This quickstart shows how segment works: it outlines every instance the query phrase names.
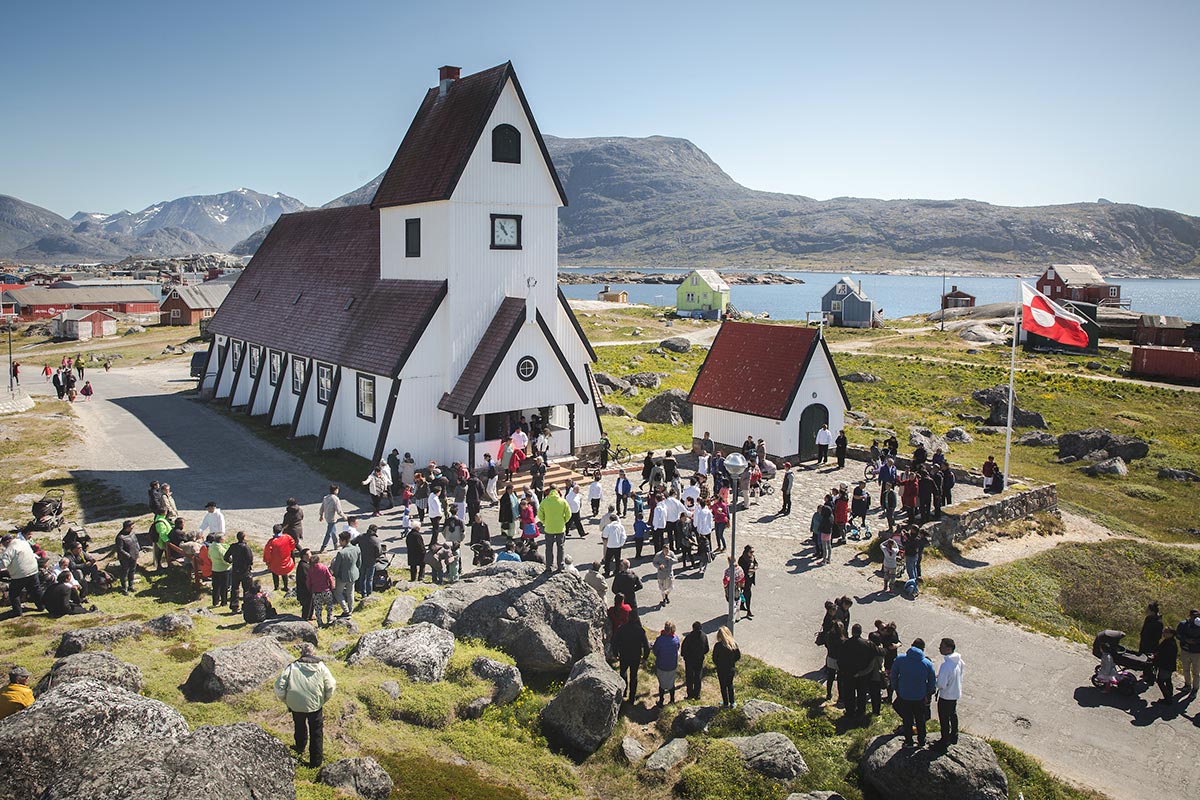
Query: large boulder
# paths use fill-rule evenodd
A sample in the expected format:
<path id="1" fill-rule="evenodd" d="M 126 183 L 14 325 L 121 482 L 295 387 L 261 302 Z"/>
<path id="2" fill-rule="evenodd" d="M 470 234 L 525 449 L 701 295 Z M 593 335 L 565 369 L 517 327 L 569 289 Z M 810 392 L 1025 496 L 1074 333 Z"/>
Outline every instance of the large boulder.
<path id="1" fill-rule="evenodd" d="M 627 736 L 623 738 L 621 745 L 621 753 L 628 764 L 636 766 L 644 760 L 648 752 L 645 746 L 633 736 Z"/>
<path id="2" fill-rule="evenodd" d="M 415 609 L 413 622 L 428 622 L 450 631 L 458 637 L 479 639 L 512 655 L 521 671 L 564 673 L 581 657 L 604 651 L 604 634 L 607 620 L 606 609 L 594 590 L 575 576 L 564 573 L 543 574 L 540 564 L 505 562 L 482 568 L 446 588 L 432 594 Z"/>
<path id="3" fill-rule="evenodd" d="M 496 704 L 506 704 L 514 701 L 524 689 L 522 677 L 519 670 L 515 667 L 480 655 L 472 662 L 471 669 L 474 674 L 481 679 L 490 682 L 494 687 L 492 702 Z"/>
<path id="4" fill-rule="evenodd" d="M 772 714 L 790 712 L 794 710 L 784 705 L 761 699 L 752 699 L 739 705 L 738 710 L 748 726 L 752 726 L 764 717 Z"/>
<path id="5" fill-rule="evenodd" d="M 675 425 L 692 422 L 692 408 L 688 398 L 688 392 L 681 389 L 669 389 L 650 399 L 637 415 L 637 419 L 643 422 L 664 423 Z"/>
<path id="6" fill-rule="evenodd" d="M 598 410 L 601 415 L 622 417 L 626 417 L 630 416 L 629 411 L 622 406 L 606 400 L 604 406 Z"/>
<path id="7" fill-rule="evenodd" d="M 406 625 L 411 618 L 416 606 L 416 599 L 410 595 L 401 594 L 392 603 L 383 624 L 384 627 L 395 627 Z"/>
<path id="8" fill-rule="evenodd" d="M 291 615 L 286 615 L 269 619 L 256 625 L 253 630 L 253 634 L 270 636 L 280 641 L 290 642 L 297 641 L 307 642 L 316 646 L 318 642 L 318 631 L 314 624 Z"/>
<path id="9" fill-rule="evenodd" d="M 680 337 L 671 337 L 660 342 L 661 349 L 677 353 L 685 353 L 689 351 L 691 347 L 691 343 L 686 338 Z"/>
<path id="10" fill-rule="evenodd" d="M 151 619 L 145 622 L 123 622 L 110 625 L 76 629 L 63 634 L 55 654 L 57 659 L 89 649 L 107 649 L 117 642 L 125 639 L 139 637 L 145 634 L 164 636 L 193 628 L 193 622 L 190 615 L 180 612 L 175 612 Z"/>
<path id="11" fill-rule="evenodd" d="M 287 746 L 255 724 L 243 722 L 224 726 L 203 726 L 173 744 L 162 746 L 152 740 L 129 744 L 117 749 L 102 748 L 92 753 L 83 753 L 80 766 L 68 780 L 58 780 L 44 796 L 42 800 L 176 800 L 181 797 L 196 800 L 295 800 L 295 765 Z M 219 774 L 220 780 L 210 780 Z"/>
<path id="12" fill-rule="evenodd" d="M 873 374 L 864 372 L 854 372 L 841 376 L 843 382 L 860 383 L 876 383 L 881 382 L 881 378 Z"/>
<path id="13" fill-rule="evenodd" d="M 976 390 L 972 394 L 972 398 L 977 402 L 985 406 L 990 407 L 1002 402 L 1007 403 L 1009 388 L 1007 384 L 1001 384 L 989 388 Z M 1014 391 L 1014 401 L 1019 406 L 1019 402 Z"/>
<path id="14" fill-rule="evenodd" d="M 200 661 L 192 671 L 183 687 L 183 692 L 190 701 L 212 702 L 226 696 L 253 690 L 276 678 L 279 672 L 295 659 L 274 638 L 262 635 L 234 645 L 215 648 L 203 654 Z"/>
<path id="15" fill-rule="evenodd" d="M 1008 386 L 1001 384 L 990 388 L 977 390 L 972 393 L 972 399 L 990 408 L 990 413 L 987 421 L 990 426 L 1007 426 L 1008 404 Z M 1013 398 L 1014 405 L 1013 418 L 1013 427 L 1030 427 L 1042 429 L 1047 427 L 1042 415 L 1036 412 L 1030 412 L 1022 409 L 1015 392 Z"/>
<path id="16" fill-rule="evenodd" d="M 1200 481 L 1200 475 L 1189 470 L 1184 470 L 1164 467 L 1158 469 L 1157 476 L 1160 479 L 1183 482 L 1194 481 Z"/>
<path id="17" fill-rule="evenodd" d="M 832 791 L 814 791 L 806 793 L 794 793 L 787 796 L 786 800 L 847 800 L 840 793 Z"/>
<path id="18" fill-rule="evenodd" d="M 179 713 L 163 703 L 96 680 L 82 679 L 57 686 L 49 690 L 25 711 L 0 720 L 0 798 L 37 798 L 53 786 L 67 786 L 74 793 L 82 768 L 99 754 L 109 752 L 128 744 L 147 750 L 147 742 L 153 742 L 155 757 L 161 758 L 161 752 L 188 733 L 187 723 Z M 107 797 L 127 797 L 124 792 Z"/>
<path id="19" fill-rule="evenodd" d="M 909 445 L 915 448 L 920 444 L 924 445 L 930 456 L 939 448 L 944 454 L 949 452 L 949 445 L 944 437 L 936 435 L 930 428 L 917 426 L 911 426 L 908 428 L 909 434 Z"/>
<path id="20" fill-rule="evenodd" d="M 1089 476 L 1112 475 L 1120 477 L 1125 477 L 1128 473 L 1128 469 L 1124 460 L 1119 456 L 1117 457 L 1107 458 L 1079 468 L 1079 471 Z"/>
<path id="21" fill-rule="evenodd" d="M 868 743 L 860 763 L 862 777 L 885 800 L 944 800 L 949 797 L 958 800 L 1008 800 L 1008 782 L 990 746 L 983 740 L 963 733 L 957 743 L 945 749 L 905 747 L 901 736 L 891 735 L 877 737 Z"/>
<path id="22" fill-rule="evenodd" d="M 720 709 L 716 706 L 688 706 L 681 710 L 672 721 L 671 728 L 672 734 L 677 737 L 684 737 L 695 734 L 705 732 L 717 715 Z"/>
<path id="23" fill-rule="evenodd" d="M 722 740 L 735 746 L 747 767 L 770 777 L 785 780 L 792 779 L 808 772 L 808 766 L 792 741 L 783 733 L 772 732 L 744 737 L 731 737 Z"/>
<path id="24" fill-rule="evenodd" d="M 1044 431 L 1030 431 L 1015 439 L 1015 443 L 1019 445 L 1035 447 L 1052 447 L 1057 446 L 1058 441 L 1058 437 Z"/>
<path id="25" fill-rule="evenodd" d="M 35 696 L 39 696 L 53 688 L 73 681 L 91 680 L 125 689 L 136 694 L 141 692 L 144 683 L 142 671 L 136 666 L 123 662 L 106 652 L 81 652 L 59 659 L 52 666 L 49 672 L 39 682 L 34 689 Z"/>
<path id="26" fill-rule="evenodd" d="M 614 391 L 623 391 L 629 388 L 631 384 L 627 380 L 613 376 L 603 372 L 594 372 L 593 377 L 599 387 L 607 387 Z"/>
<path id="27" fill-rule="evenodd" d="M 657 389 L 661 384 L 661 380 L 664 376 L 663 373 L 648 371 L 627 374 L 624 379 L 630 386 L 651 389 Z"/>
<path id="28" fill-rule="evenodd" d="M 371 631 L 361 637 L 347 660 L 352 665 L 366 659 L 373 659 L 404 670 L 412 681 L 435 682 L 443 679 L 448 662 L 455 649 L 455 637 L 447 630 L 425 621 L 408 627 Z"/>
<path id="29" fill-rule="evenodd" d="M 973 442 L 973 438 L 965 429 L 960 426 L 956 426 L 947 430 L 944 438 L 947 442 L 964 443 L 969 443 Z"/>
<path id="30" fill-rule="evenodd" d="M 646 759 L 644 767 L 653 772 L 667 772 L 679 764 L 687 757 L 689 748 L 688 739 L 680 737 L 672 739 L 663 745 Z"/>
<path id="31" fill-rule="evenodd" d="M 611 734 L 617 720 L 625 687 L 620 677 L 608 664 L 601 653 L 594 653 L 576 662 L 560 692 L 547 704 L 542 714 L 543 729 L 547 737 L 574 755 L 588 756 L 595 752 Z"/>
<path id="32" fill-rule="evenodd" d="M 1121 457 L 1126 462 L 1145 457 L 1148 453 L 1149 447 L 1147 442 L 1137 437 L 1116 435 L 1105 429 L 1094 428 L 1064 433 L 1058 437 L 1058 453 L 1060 457 L 1069 457 L 1082 458 L 1093 452 L 1104 451 L 1109 457 Z"/>
<path id="33" fill-rule="evenodd" d="M 368 757 L 342 759 L 322 767 L 319 772 L 317 779 L 321 783 L 353 793 L 368 800 L 388 800 L 393 789 L 393 782 L 389 774 L 375 759 Z"/>

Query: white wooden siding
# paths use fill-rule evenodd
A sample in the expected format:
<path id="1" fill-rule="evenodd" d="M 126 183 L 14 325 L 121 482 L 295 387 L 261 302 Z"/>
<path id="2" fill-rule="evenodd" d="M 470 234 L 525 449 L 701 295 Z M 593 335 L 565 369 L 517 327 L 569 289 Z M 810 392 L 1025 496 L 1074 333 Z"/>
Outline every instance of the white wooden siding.
<path id="1" fill-rule="evenodd" d="M 357 395 L 358 371 L 343 368 L 339 387 L 334 400 L 334 408 L 325 442 L 325 449 L 342 448 L 370 459 L 373 455 L 391 386 L 391 379 L 372 374 L 375 384 L 375 422 L 357 416 Z"/>
<path id="2" fill-rule="evenodd" d="M 582 402 L 538 325 L 525 323 L 522 327 L 509 351 L 501 363 L 476 409 L 477 414 L 505 412 L 517 409 L 559 405 Z M 515 372 L 518 361 L 524 356 L 531 356 L 537 361 L 538 371 L 531 381 L 522 381 Z"/>

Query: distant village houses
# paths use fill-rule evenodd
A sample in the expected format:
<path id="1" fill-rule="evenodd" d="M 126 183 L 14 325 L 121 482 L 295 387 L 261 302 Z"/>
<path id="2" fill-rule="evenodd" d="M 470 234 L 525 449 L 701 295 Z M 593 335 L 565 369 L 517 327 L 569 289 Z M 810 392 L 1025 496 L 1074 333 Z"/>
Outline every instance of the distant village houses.
<path id="1" fill-rule="evenodd" d="M 115 336 L 117 332 L 117 318 L 108 312 L 96 310 L 69 310 L 60 313 L 51 319 L 51 335 L 56 338 L 84 341 L 100 337 Z"/>
<path id="2" fill-rule="evenodd" d="M 862 291 L 861 282 L 856 283 L 848 277 L 843 277 L 823 296 L 821 310 L 827 323 L 835 327 L 851 327 L 860 328 L 883 327 L 882 309 L 876 307 L 875 302 Z"/>
<path id="3" fill-rule="evenodd" d="M 232 289 L 232 283 L 214 282 L 216 283 L 174 287 L 160 306 L 161 313 L 160 325 L 195 325 L 213 316 Z"/>
<path id="4" fill-rule="evenodd" d="M 677 312 L 679 316 L 717 320 L 725 314 L 730 304 L 730 286 L 712 269 L 697 269 L 688 274 L 677 288 Z"/>
<path id="5" fill-rule="evenodd" d="M 627 304 L 629 301 L 628 296 L 628 292 L 623 290 L 611 290 L 610 285 L 605 285 L 601 291 L 597 293 L 597 300 L 601 301 Z"/>
<path id="6" fill-rule="evenodd" d="M 1133 343 L 1140 345 L 1153 345 L 1171 347 L 1180 347 L 1184 345 L 1188 327 L 1188 323 L 1178 316 L 1143 314 L 1139 317 L 1133 336 Z"/>
<path id="7" fill-rule="evenodd" d="M 19 316 L 26 319 L 49 319 L 66 310 L 97 310 L 126 315 L 138 321 L 156 322 L 159 309 L 159 297 L 153 287 L 134 286 L 110 286 L 71 288 L 50 288 L 39 286 L 28 286 L 3 292 L 4 301 L 13 303 Z"/>
<path id="8" fill-rule="evenodd" d="M 1037 290 L 1056 302 L 1065 300 L 1082 302 L 1102 306 L 1112 306 L 1127 307 L 1130 303 L 1121 299 L 1121 290 L 1119 285 L 1107 283 L 1095 266 L 1088 264 L 1055 264 L 1048 268 L 1038 280 L 1036 286 Z"/>

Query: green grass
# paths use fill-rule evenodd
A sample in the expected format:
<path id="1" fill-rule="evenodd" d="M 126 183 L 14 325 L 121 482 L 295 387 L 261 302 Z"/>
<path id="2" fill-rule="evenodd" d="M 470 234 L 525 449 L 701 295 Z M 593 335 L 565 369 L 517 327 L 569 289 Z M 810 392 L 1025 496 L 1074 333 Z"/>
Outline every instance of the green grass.
<path id="1" fill-rule="evenodd" d="M 631 417 L 603 416 L 605 429 L 614 445 L 626 446 L 632 453 L 669 448 L 691 447 L 691 423 L 674 426 L 669 424 L 640 422 L 635 418 L 648 401 L 660 392 L 674 388 L 690 391 L 696 375 L 708 351 L 704 348 L 693 347 L 687 353 L 679 354 L 667 352 L 661 355 L 649 353 L 658 346 L 656 342 L 644 344 L 598 348 L 595 370 L 617 377 L 636 372 L 653 372 L 666 373 L 659 389 L 640 389 L 637 397 L 627 397 L 617 393 L 606 395 L 604 400 L 624 407 Z M 646 430 L 640 435 L 630 435 L 626 430 L 634 426 L 641 426 Z"/>
<path id="2" fill-rule="evenodd" d="M 641 306 L 615 306 L 609 309 L 598 311 L 576 309 L 574 313 L 589 340 L 593 342 L 603 342 L 627 340 L 633 343 L 644 342 L 656 344 L 663 339 L 716 326 L 715 322 L 674 317 L 674 306 L 653 307 Z"/>
<path id="3" fill-rule="evenodd" d="M 1022 796 L 1027 800 L 1104 800 L 1104 795 L 1089 790 L 1077 788 L 1064 783 L 1046 772 L 1036 760 L 1002 742 L 994 740 L 988 740 L 994 750 L 1000 764 L 1008 779 L 1010 799 Z"/>
<path id="4" fill-rule="evenodd" d="M 1097 631 L 1110 628 L 1125 631 L 1136 639 L 1148 602 L 1157 599 L 1167 620 L 1183 619 L 1200 594 L 1200 552 L 1139 541 L 1122 539 L 1096 543 L 1067 543 L 1018 562 L 932 579 L 931 584 L 940 592 L 964 604 L 976 606 L 1036 630 L 1090 644 Z"/>

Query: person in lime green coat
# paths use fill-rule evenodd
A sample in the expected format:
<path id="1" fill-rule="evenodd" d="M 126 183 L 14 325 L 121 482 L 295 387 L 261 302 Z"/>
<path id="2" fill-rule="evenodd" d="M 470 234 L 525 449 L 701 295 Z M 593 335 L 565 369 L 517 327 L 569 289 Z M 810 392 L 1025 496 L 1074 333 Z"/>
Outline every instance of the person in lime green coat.
<path id="1" fill-rule="evenodd" d="M 151 525 L 151 531 L 154 543 L 154 559 L 156 571 L 163 569 L 162 556 L 167 553 L 167 547 L 170 533 L 172 529 L 172 523 L 164 514 L 156 514 Z"/>
<path id="2" fill-rule="evenodd" d="M 571 509 L 566 500 L 561 497 L 558 487 L 553 487 L 541 501 L 538 511 L 538 517 L 543 526 L 546 537 L 545 572 L 550 572 L 554 563 L 561 572 L 563 567 L 564 555 L 563 544 L 566 526 L 572 515 Z"/>

